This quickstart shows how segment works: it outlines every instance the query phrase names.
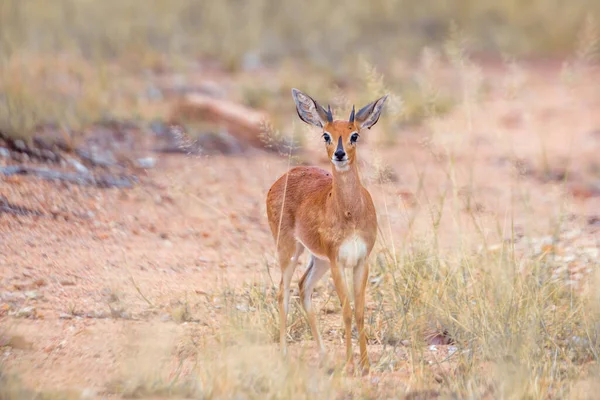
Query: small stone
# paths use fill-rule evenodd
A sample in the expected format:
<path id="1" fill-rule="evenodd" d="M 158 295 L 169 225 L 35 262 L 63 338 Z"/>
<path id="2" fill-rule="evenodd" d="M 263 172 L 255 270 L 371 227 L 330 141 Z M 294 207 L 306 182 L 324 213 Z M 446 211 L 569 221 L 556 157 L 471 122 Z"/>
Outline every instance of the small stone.
<path id="1" fill-rule="evenodd" d="M 47 160 L 52 160 L 50 161 L 56 162 L 60 160 L 60 159 L 59 155 L 58 155 L 52 151 L 47 149 L 42 149 L 40 152 L 41 157 Z"/>
<path id="2" fill-rule="evenodd" d="M 156 163 L 156 159 L 152 157 L 146 157 L 144 158 L 140 158 L 136 160 L 136 163 L 137 167 L 145 169 L 150 169 L 155 167 Z"/>
<path id="3" fill-rule="evenodd" d="M 72 314 L 62 313 L 59 315 L 59 319 L 62 319 L 69 320 L 73 318 Z"/>
<path id="4" fill-rule="evenodd" d="M 15 313 L 15 316 L 19 318 L 26 318 L 35 317 L 36 313 L 36 308 L 32 306 L 22 308 Z"/>
<path id="5" fill-rule="evenodd" d="M 36 291 L 27 291 L 26 293 L 25 291 L 25 296 L 30 299 L 34 299 L 38 298 L 38 295 Z"/>
<path id="6" fill-rule="evenodd" d="M 15 140 L 13 143 L 14 147 L 19 150 L 22 151 L 26 151 L 27 149 L 27 147 L 24 141 L 22 140 Z"/>
<path id="7" fill-rule="evenodd" d="M 5 148 L 1 147 L 0 148 L 0 157 L 5 158 L 10 158 L 11 154 L 9 150 Z"/>
<path id="8" fill-rule="evenodd" d="M 75 282 L 70 280 L 61 280 L 60 283 L 63 286 L 75 286 Z"/>
<path id="9" fill-rule="evenodd" d="M 85 174 L 89 173 L 89 170 L 81 163 L 77 160 L 71 157 L 66 157 L 67 162 L 74 168 L 77 172 Z"/>
<path id="10" fill-rule="evenodd" d="M 106 312 L 102 311 L 93 311 L 85 314 L 86 319 L 87 318 L 98 319 L 104 319 L 108 317 L 108 315 Z"/>

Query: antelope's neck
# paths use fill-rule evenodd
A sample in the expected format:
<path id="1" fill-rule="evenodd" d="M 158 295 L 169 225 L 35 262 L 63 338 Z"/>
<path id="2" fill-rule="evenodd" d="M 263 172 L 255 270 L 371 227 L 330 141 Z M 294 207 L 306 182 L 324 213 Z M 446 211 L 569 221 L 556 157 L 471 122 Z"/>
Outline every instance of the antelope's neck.
<path id="1" fill-rule="evenodd" d="M 332 183 L 332 198 L 334 208 L 344 213 L 348 212 L 350 213 L 358 211 L 363 207 L 363 197 L 362 186 L 355 161 L 350 165 L 349 170 L 341 172 L 334 167 L 332 169 L 333 182 Z"/>

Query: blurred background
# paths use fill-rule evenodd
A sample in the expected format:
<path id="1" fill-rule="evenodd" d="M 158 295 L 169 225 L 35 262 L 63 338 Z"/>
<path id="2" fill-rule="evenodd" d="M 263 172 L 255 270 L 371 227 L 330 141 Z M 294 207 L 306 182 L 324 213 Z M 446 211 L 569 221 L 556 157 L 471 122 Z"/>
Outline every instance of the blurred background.
<path id="1" fill-rule="evenodd" d="M 334 87 L 352 85 L 365 80 L 365 65 L 377 68 L 391 90 L 398 90 L 409 101 L 420 101 L 415 74 L 401 67 L 418 65 L 425 48 L 440 52 L 444 59 L 469 56 L 500 61 L 509 59 L 562 60 L 578 51 L 580 57 L 592 57 L 594 26 L 600 7 L 595 0 L 527 0 L 493 1 L 463 0 L 377 0 L 366 2 L 240 0 L 210 1 L 175 0 L 124 1 L 58 0 L 50 4 L 43 0 L 4 0 L 0 6 L 0 83 L 3 95 L 0 104 L 0 122 L 6 131 L 14 130 L 24 132 L 40 121 L 72 125 L 96 119 L 100 116 L 127 114 L 133 118 L 143 100 L 125 91 L 126 74 L 148 77 L 149 71 L 173 70 L 183 72 L 203 68 L 233 73 L 275 69 L 275 79 L 241 85 L 243 100 L 253 106 L 269 106 L 279 80 L 291 80 L 317 90 L 316 96 L 330 96 Z M 418 117 L 420 104 L 410 105 L 406 117 Z M 450 104 L 440 104 L 444 111 Z"/>
<path id="2" fill-rule="evenodd" d="M 0 399 L 180 396 L 187 398 L 383 398 L 406 395 L 412 398 L 525 398 L 593 398 L 598 391 L 600 340 L 600 103 L 600 0 L 0 0 Z M 288 334 L 294 361 L 284 364 L 277 358 L 278 314 L 275 297 L 280 277 L 274 242 L 266 221 L 265 196 L 273 182 L 294 165 L 330 166 L 319 130 L 299 122 L 291 95 L 293 86 L 332 107 L 335 119 L 347 118 L 353 105 L 361 107 L 386 93 L 390 95 L 378 124 L 362 134 L 358 147 L 361 181 L 373 195 L 381 229 L 371 257 L 367 304 L 367 328 L 374 375 L 368 380 L 339 380 L 317 366 L 311 335 L 294 291 Z M 340 307 L 328 278 L 322 280 L 314 297 L 328 352 L 341 351 Z M 299 267 L 294 278 L 293 288 L 305 268 Z"/>

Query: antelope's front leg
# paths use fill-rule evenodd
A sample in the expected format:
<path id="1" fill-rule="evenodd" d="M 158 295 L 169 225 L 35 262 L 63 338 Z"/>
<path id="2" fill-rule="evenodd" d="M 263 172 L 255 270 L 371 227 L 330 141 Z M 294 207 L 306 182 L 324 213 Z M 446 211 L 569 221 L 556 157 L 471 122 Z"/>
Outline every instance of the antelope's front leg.
<path id="1" fill-rule="evenodd" d="M 354 269 L 353 279 L 355 306 L 355 317 L 359 336 L 360 356 L 360 365 L 363 375 L 367 375 L 369 373 L 370 365 L 367 350 L 366 332 L 364 326 L 365 293 L 368 280 L 368 265 L 366 260 L 362 260 Z"/>
<path id="2" fill-rule="evenodd" d="M 346 356 L 346 362 L 347 368 L 353 367 L 352 337 L 351 325 L 352 321 L 352 313 L 347 288 L 341 271 L 335 259 L 331 259 L 331 271 L 335 287 L 342 307 L 343 319 L 345 330 Z"/>

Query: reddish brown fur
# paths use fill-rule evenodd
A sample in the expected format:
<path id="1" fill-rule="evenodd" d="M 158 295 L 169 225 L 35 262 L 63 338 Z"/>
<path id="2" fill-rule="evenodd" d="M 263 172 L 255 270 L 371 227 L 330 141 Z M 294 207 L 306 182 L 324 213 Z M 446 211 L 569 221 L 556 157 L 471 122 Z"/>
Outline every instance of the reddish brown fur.
<path id="1" fill-rule="evenodd" d="M 335 121 L 328 124 L 323 129 L 333 137 L 331 143 L 325 145 L 330 159 L 341 135 L 349 162 L 350 170 L 346 172 L 338 172 L 334 167 L 331 173 L 316 167 L 295 167 L 281 177 L 272 185 L 267 197 L 267 214 L 272 233 L 278 245 L 279 255 L 292 256 L 297 239 L 317 256 L 329 258 L 335 257 L 343 240 L 353 233 L 359 233 L 366 242 L 369 253 L 375 242 L 377 229 L 376 212 L 370 195 L 360 182 L 356 162 L 356 145 L 350 144 L 349 136 L 358 130 L 356 126 L 346 121 Z"/>
<path id="2" fill-rule="evenodd" d="M 345 240 L 354 235 L 360 236 L 367 246 L 367 258 L 375 243 L 377 230 L 377 220 L 375 208 L 369 193 L 362 185 L 359 178 L 356 159 L 356 144 L 350 143 L 350 136 L 360 128 L 354 123 L 347 121 L 335 121 L 325 124 L 323 131 L 330 134 L 332 140 L 326 147 L 330 160 L 335 152 L 340 136 L 348 159 L 349 169 L 340 173 L 334 166 L 331 173 L 317 167 L 296 167 L 281 177 L 272 185 L 267 197 L 267 216 L 276 244 L 283 275 L 296 251 L 298 241 L 317 257 L 329 259 L 333 278 L 343 306 L 344 320 L 346 327 L 347 360 L 351 365 L 351 339 L 349 325 L 351 321 L 351 313 L 345 286 L 338 266 L 337 259 L 340 247 Z M 358 276 L 361 282 L 355 282 L 356 314 L 360 334 L 361 364 L 364 371 L 369 371 L 363 322 L 364 302 L 364 294 L 367 274 Z M 284 285 L 283 276 L 279 297 L 282 320 L 285 314 L 281 305 Z M 309 313 L 309 322 L 314 335 L 316 331 L 315 317 Z M 285 333 L 281 332 L 282 346 L 285 352 Z M 308 269 L 300 283 L 301 290 L 308 273 Z M 281 324 L 285 328 L 285 320 Z M 318 343 L 321 337 L 316 337 Z"/>

